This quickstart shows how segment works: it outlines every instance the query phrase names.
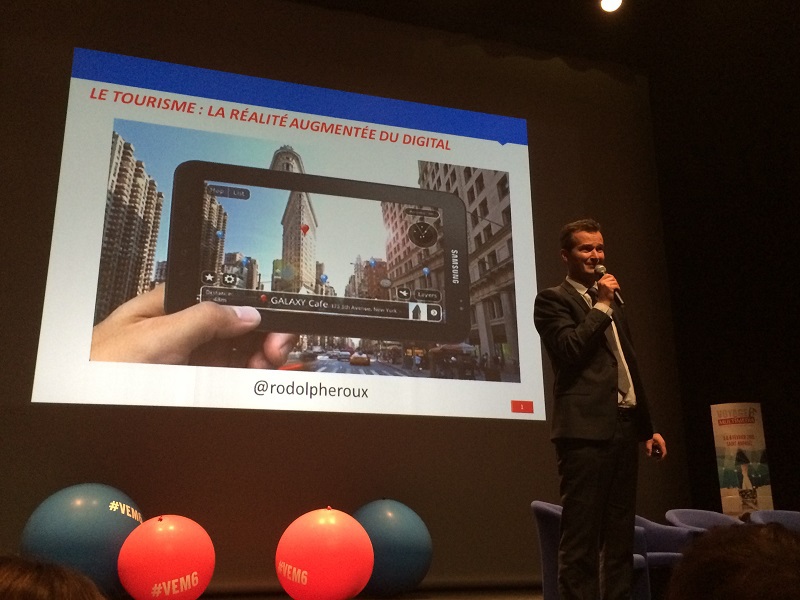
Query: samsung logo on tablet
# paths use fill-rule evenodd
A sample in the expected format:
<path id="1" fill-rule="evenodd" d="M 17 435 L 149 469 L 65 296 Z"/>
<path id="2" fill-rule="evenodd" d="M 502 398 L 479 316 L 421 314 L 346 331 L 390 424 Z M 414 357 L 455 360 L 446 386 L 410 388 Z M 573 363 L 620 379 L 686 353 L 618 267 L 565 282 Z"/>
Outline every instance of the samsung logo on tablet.
<path id="1" fill-rule="evenodd" d="M 454 249 L 451 249 L 451 273 L 452 277 L 451 280 L 453 284 L 459 284 L 459 263 L 458 250 Z"/>

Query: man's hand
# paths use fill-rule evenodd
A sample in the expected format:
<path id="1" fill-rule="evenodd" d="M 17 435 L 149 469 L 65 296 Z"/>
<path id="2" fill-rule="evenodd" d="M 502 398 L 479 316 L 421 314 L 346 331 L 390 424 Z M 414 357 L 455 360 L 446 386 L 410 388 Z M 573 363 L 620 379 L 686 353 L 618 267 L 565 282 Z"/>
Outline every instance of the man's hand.
<path id="1" fill-rule="evenodd" d="M 600 278 L 597 282 L 598 293 L 597 301 L 605 304 L 610 307 L 614 301 L 614 292 L 619 290 L 621 288 L 613 275 L 607 273 Z"/>
<path id="2" fill-rule="evenodd" d="M 667 455 L 667 449 L 665 441 L 661 435 L 657 433 L 654 433 L 652 438 L 646 442 L 646 452 L 647 456 L 659 459 L 664 459 Z M 661 452 L 659 457 L 656 452 L 654 452 L 655 445 L 659 447 Z"/>

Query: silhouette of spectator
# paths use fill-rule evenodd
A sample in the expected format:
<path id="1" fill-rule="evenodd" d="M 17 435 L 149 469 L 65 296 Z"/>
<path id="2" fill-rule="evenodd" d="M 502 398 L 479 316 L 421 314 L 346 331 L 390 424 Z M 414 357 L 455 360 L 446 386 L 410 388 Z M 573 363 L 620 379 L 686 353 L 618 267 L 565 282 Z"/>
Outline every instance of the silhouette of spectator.
<path id="1" fill-rule="evenodd" d="M 800 597 L 800 533 L 791 531 L 776 523 L 765 525 L 750 524 L 740 527 L 722 527 L 711 529 L 697 538 L 685 552 L 683 557 L 674 570 L 669 583 L 666 600 L 794 600 Z"/>
<path id="2" fill-rule="evenodd" d="M 90 579 L 81 573 L 61 565 L 35 561 L 15 556 L 0 556 L 0 598 L 12 600 L 107 600 Z"/>

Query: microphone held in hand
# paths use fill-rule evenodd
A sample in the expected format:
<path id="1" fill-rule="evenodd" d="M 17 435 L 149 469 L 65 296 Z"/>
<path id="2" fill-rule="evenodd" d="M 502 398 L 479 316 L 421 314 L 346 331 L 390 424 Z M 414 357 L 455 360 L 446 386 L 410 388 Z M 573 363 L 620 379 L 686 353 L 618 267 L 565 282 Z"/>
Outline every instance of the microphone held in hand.
<path id="1" fill-rule="evenodd" d="M 594 271 L 598 279 L 602 278 L 607 272 L 607 268 L 603 265 L 599 264 L 594 267 Z M 624 302 L 621 297 L 618 290 L 614 290 L 614 296 L 616 303 L 620 306 L 624 306 Z"/>

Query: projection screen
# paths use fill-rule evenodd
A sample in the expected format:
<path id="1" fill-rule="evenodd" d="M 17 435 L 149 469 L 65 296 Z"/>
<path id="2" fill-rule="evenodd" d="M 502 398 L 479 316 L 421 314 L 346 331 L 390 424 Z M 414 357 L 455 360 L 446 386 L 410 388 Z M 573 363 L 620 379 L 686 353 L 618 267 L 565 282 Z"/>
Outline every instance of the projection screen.
<path id="1" fill-rule="evenodd" d="M 55 219 L 32 401 L 38 402 L 322 411 L 544 420 L 541 351 L 530 313 L 536 291 L 527 127 L 523 119 L 362 95 L 75 48 Z M 257 330 L 185 359 L 158 354 L 169 334 L 162 328 L 139 326 L 134 342 L 117 328 L 120 311 L 147 304 L 173 318 L 205 301 L 257 310 L 262 320 Z M 246 357 L 268 339 L 283 339 L 289 360 L 275 369 L 248 368 Z M 524 272 L 515 272 L 515 256 L 523 259 Z"/>

